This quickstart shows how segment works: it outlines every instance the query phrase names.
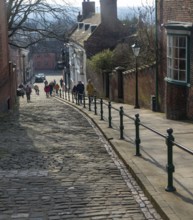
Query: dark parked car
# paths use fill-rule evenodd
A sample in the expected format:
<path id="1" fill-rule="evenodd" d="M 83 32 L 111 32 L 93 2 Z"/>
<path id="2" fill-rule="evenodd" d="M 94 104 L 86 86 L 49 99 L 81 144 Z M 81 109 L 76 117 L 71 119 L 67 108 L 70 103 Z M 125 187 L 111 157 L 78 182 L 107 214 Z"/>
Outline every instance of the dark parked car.
<path id="1" fill-rule="evenodd" d="M 44 73 L 38 73 L 37 76 L 39 76 L 43 78 L 44 81 L 46 78 Z"/>
<path id="2" fill-rule="evenodd" d="M 40 82 L 44 82 L 44 80 L 41 76 L 37 75 L 35 75 L 35 81 L 36 83 Z"/>

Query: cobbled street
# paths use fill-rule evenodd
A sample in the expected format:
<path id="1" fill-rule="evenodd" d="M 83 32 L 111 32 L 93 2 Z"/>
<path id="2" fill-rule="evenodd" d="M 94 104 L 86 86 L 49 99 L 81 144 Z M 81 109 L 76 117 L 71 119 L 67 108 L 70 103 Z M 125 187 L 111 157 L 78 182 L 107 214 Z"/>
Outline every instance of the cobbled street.
<path id="1" fill-rule="evenodd" d="M 14 219 L 25 220 L 35 220 L 82 219 L 86 220 L 133 219 L 137 220 L 148 219 L 161 219 L 153 207 L 129 173 L 125 170 L 123 165 L 114 154 L 111 148 L 97 129 L 90 121 L 75 109 L 70 106 L 55 99 L 54 97 L 46 98 L 42 88 L 38 97 L 33 90 L 31 102 L 27 104 L 26 97 L 19 99 L 18 110 L 8 115 L 1 115 L 0 120 L 0 214 L 0 220 L 10 220 Z"/>

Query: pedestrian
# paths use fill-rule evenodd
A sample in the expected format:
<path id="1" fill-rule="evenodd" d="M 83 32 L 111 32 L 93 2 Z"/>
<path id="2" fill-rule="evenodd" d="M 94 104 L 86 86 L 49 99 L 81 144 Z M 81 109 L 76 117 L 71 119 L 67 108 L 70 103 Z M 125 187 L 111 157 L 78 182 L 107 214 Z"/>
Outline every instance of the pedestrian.
<path id="1" fill-rule="evenodd" d="M 30 86 L 28 84 L 25 89 L 26 92 L 27 102 L 30 102 L 30 98 L 31 94 L 32 91 Z"/>
<path id="2" fill-rule="evenodd" d="M 48 86 L 48 81 L 46 79 L 44 82 L 45 87 L 47 84 Z"/>
<path id="3" fill-rule="evenodd" d="M 76 100 L 77 96 L 77 87 L 78 86 L 74 85 L 72 91 L 72 98 L 74 99 L 75 98 Z"/>
<path id="4" fill-rule="evenodd" d="M 80 80 L 77 85 L 77 90 L 78 100 L 78 104 L 82 104 L 82 101 L 84 93 L 84 85 Z"/>
<path id="5" fill-rule="evenodd" d="M 92 101 L 93 100 L 94 92 L 94 87 L 90 79 L 89 78 L 88 83 L 86 87 L 87 95 L 89 99 L 89 101 Z"/>
<path id="6" fill-rule="evenodd" d="M 47 85 L 45 85 L 44 90 L 46 94 L 47 99 L 48 98 L 50 93 L 50 87 L 47 83 Z"/>
<path id="7" fill-rule="evenodd" d="M 19 93 L 22 97 L 23 99 L 24 97 L 25 92 L 25 88 L 22 82 L 18 87 L 19 89 Z"/>
<path id="8" fill-rule="evenodd" d="M 60 87 L 63 88 L 63 82 L 64 82 L 62 78 L 60 80 Z"/>
<path id="9" fill-rule="evenodd" d="M 53 92 L 54 86 L 54 82 L 53 81 L 49 83 L 50 91 L 50 95 L 51 97 Z"/>
<path id="10" fill-rule="evenodd" d="M 58 83 L 56 83 L 54 87 L 57 97 L 58 96 L 58 92 L 60 87 Z"/>
<path id="11" fill-rule="evenodd" d="M 34 89 L 37 95 L 39 95 L 39 89 L 38 85 L 34 85 Z"/>

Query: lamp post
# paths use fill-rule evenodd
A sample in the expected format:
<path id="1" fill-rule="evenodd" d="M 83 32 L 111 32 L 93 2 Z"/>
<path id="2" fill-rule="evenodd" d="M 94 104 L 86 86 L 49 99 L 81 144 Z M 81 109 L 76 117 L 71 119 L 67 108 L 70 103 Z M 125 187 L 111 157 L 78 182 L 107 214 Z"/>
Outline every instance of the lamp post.
<path id="1" fill-rule="evenodd" d="M 136 67 L 135 82 L 135 104 L 134 108 L 138 109 L 139 108 L 140 108 L 138 101 L 138 71 L 137 58 L 139 54 L 140 50 L 140 48 L 136 43 L 131 46 L 135 57 L 136 63 Z"/>
<path id="2" fill-rule="evenodd" d="M 64 66 L 64 75 L 65 87 L 68 88 L 69 92 L 70 90 L 70 74 L 69 59 L 69 44 L 67 43 L 65 44 L 64 45 L 64 49 L 62 50 L 62 54 Z"/>
<path id="3" fill-rule="evenodd" d="M 25 70 L 25 55 L 24 54 L 22 55 L 23 61 L 23 82 L 25 85 L 26 81 L 26 77 L 25 73 L 26 75 Z"/>

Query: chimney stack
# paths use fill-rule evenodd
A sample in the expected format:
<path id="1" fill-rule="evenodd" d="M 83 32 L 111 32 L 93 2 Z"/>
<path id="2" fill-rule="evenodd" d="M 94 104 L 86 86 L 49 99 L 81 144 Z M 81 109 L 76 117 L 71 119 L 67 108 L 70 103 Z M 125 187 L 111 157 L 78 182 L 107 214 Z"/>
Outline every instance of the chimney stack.
<path id="1" fill-rule="evenodd" d="M 85 0 L 82 2 L 82 11 L 83 19 L 87 18 L 88 17 L 92 14 L 95 14 L 95 2 L 93 1 L 90 2 L 89 0 L 85 1 Z"/>
<path id="2" fill-rule="evenodd" d="M 117 20 L 117 0 L 100 0 L 101 17 L 101 22 L 104 23 L 111 23 L 116 20 Z"/>

